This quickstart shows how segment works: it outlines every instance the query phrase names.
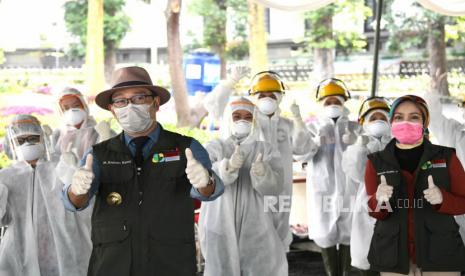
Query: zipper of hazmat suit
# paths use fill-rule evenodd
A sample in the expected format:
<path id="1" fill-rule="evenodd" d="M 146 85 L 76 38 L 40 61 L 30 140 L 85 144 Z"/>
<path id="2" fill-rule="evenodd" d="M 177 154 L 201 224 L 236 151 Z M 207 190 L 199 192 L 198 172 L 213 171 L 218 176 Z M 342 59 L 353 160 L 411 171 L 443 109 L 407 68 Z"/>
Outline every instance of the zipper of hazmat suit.
<path id="1" fill-rule="evenodd" d="M 239 186 L 241 182 L 240 179 L 241 176 L 240 171 L 242 168 L 239 169 L 238 177 L 235 184 L 236 188 L 236 192 L 235 199 L 234 208 L 235 220 L 236 235 L 237 239 L 240 235 L 240 224 L 241 214 L 238 214 L 239 210 L 238 206 L 239 194 L 240 188 Z"/>
<path id="2" fill-rule="evenodd" d="M 36 169 L 37 168 L 33 167 L 32 182 L 32 195 L 31 193 L 32 199 L 31 197 L 32 202 L 31 207 L 31 211 L 32 225 L 35 225 L 34 219 L 35 221 L 36 216 L 35 211 L 36 213 L 37 209 L 35 205 L 36 204 L 35 197 L 36 192 L 35 189 L 35 181 Z M 34 228 L 37 236 L 37 229 Z"/>

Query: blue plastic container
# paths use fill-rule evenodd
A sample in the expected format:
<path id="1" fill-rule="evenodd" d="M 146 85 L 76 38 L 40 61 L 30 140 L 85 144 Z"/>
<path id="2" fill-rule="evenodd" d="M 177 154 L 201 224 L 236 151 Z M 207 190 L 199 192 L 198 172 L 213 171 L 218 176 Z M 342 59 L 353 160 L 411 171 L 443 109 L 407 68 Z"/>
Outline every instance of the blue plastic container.
<path id="1" fill-rule="evenodd" d="M 221 70 L 219 57 L 218 57 L 212 53 L 204 52 L 196 52 L 186 56 L 184 59 L 184 72 L 187 84 L 187 87 L 189 95 L 195 95 L 196 92 L 202 92 L 206 93 L 211 92 L 214 87 L 219 83 Z"/>

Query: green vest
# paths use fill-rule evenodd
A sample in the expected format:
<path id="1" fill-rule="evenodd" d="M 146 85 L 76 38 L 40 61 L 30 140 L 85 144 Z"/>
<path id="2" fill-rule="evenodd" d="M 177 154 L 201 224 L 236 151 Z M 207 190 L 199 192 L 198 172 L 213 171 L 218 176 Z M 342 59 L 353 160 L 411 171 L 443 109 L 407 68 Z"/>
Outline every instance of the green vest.
<path id="1" fill-rule="evenodd" d="M 383 149 L 385 150 L 368 155 L 379 177 L 385 175 L 388 185 L 394 186 L 394 193 L 390 200 L 390 205 L 393 211 L 386 219 L 377 221 L 370 247 L 368 258 L 372 270 L 408 274 L 409 270 L 408 241 L 407 237 L 408 213 L 408 206 L 414 206 L 413 210 L 416 259 L 417 266 L 424 271 L 465 271 L 465 248 L 459 232 L 459 226 L 455 221 L 454 216 L 440 213 L 433 209 L 432 205 L 424 198 L 423 191 L 428 188 L 428 176 L 432 174 L 435 184 L 440 188 L 450 192 L 448 165 L 454 149 L 431 144 L 428 140 L 424 140 L 424 151 L 419 163 L 414 182 L 414 203 L 408 201 L 407 186 L 402 176 L 400 167 L 394 153 L 395 149 L 395 138 Z"/>
<path id="2" fill-rule="evenodd" d="M 149 156 L 144 162 L 139 176 L 131 152 L 124 143 L 122 134 L 94 146 L 93 151 L 98 161 L 100 169 L 100 184 L 96 197 L 92 218 L 92 235 L 93 249 L 90 261 L 88 275 L 137 276 L 149 275 L 154 276 L 190 276 L 196 274 L 194 226 L 194 205 L 190 195 L 191 185 L 185 173 L 186 163 L 184 152 L 191 143 L 191 138 L 161 129 L 158 140 L 151 150 Z"/>

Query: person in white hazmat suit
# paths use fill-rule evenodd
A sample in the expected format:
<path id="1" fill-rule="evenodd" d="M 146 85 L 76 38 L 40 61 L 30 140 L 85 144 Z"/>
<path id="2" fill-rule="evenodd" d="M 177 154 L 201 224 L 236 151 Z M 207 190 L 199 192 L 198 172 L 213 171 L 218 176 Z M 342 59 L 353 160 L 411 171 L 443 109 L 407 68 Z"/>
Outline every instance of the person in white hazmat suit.
<path id="1" fill-rule="evenodd" d="M 288 267 L 286 257 L 286 251 L 278 234 L 273 224 L 273 217 L 266 205 L 266 197 L 279 195 L 283 187 L 282 167 L 278 159 L 273 158 L 270 144 L 258 140 L 255 134 L 254 104 L 245 98 L 240 98 L 231 101 L 225 112 L 224 123 L 222 127 L 223 138 L 214 140 L 205 145 L 213 165 L 213 169 L 225 183 L 225 190 L 223 195 L 215 201 L 202 203 L 199 226 L 201 248 L 205 258 L 205 276 L 227 275 L 232 276 L 252 276 L 256 275 L 281 276 L 288 274 Z"/>
<path id="2" fill-rule="evenodd" d="M 260 140 L 269 142 L 272 147 L 272 153 L 274 157 L 279 159 L 284 171 L 283 189 L 279 197 L 273 202 L 274 210 L 273 214 L 274 224 L 283 243 L 287 251 L 292 240 L 292 234 L 290 229 L 289 220 L 292 193 L 293 173 L 293 154 L 300 155 L 304 154 L 310 150 L 311 144 L 310 134 L 307 130 L 300 114 L 299 108 L 295 103 L 291 107 L 292 115 L 292 120 L 286 119 L 280 115 L 281 112 L 279 106 L 286 89 L 278 74 L 271 71 L 264 71 L 257 74 L 252 78 L 249 93 L 258 110 L 255 115 L 255 119 L 257 122 L 257 134 Z M 233 91 L 235 81 L 238 81 L 247 74 L 247 68 L 243 67 L 238 67 L 233 72 L 231 79 L 220 82 L 213 92 L 208 95 L 204 107 L 214 116 L 218 116 L 224 109 L 229 97 Z"/>
<path id="3" fill-rule="evenodd" d="M 310 123 L 308 127 L 312 135 L 312 147 L 305 156 L 296 157 L 299 161 L 308 162 L 307 171 L 307 197 L 309 237 L 322 249 L 322 255 L 327 275 L 346 275 L 350 269 L 350 239 L 351 223 L 350 200 L 356 193 L 356 189 L 347 185 L 345 175 L 343 171 L 342 156 L 347 147 L 355 142 L 359 131 L 358 123 L 348 120 L 349 110 L 343 106 L 345 101 L 350 98 L 350 94 L 344 83 L 337 79 L 331 78 L 321 82 L 317 89 L 316 96 L 322 107 L 322 111 L 315 122 Z"/>
<path id="4" fill-rule="evenodd" d="M 458 158 L 463 165 L 465 165 L 465 124 L 458 121 L 452 118 L 448 118 L 443 115 L 440 94 L 433 92 L 427 92 L 424 96 L 429 108 L 430 115 L 430 123 L 429 128 L 434 137 L 437 139 L 438 144 L 445 146 L 451 147 L 456 149 L 456 153 Z M 465 215 L 455 216 L 455 221 L 459 224 L 460 228 L 459 228 L 462 239 L 465 244 Z M 465 119 L 465 109 L 462 108 L 462 115 Z"/>
<path id="5" fill-rule="evenodd" d="M 351 262 L 352 266 L 358 268 L 361 276 L 378 275 L 380 273 L 370 271 L 370 265 L 367 258 L 373 232 L 374 225 L 376 220 L 368 215 L 368 197 L 365 188 L 364 178 L 365 176 L 365 167 L 368 154 L 382 150 L 391 139 L 389 119 L 390 105 L 386 98 L 378 97 L 370 97 L 363 102 L 359 111 L 358 120 L 363 129 L 362 135 L 359 136 L 355 144 L 348 146 L 342 157 L 343 170 L 346 176 L 346 183 L 347 187 L 352 187 L 357 190 L 356 197 L 351 199 L 356 201 L 351 204 L 352 212 L 352 227 L 350 237 L 350 244 Z"/>
<path id="6" fill-rule="evenodd" d="M 101 121 L 98 125 L 95 120 L 89 113 L 89 108 L 81 92 L 74 88 L 67 87 L 60 92 L 58 99 L 59 109 L 63 117 L 63 123 L 60 129 L 56 129 L 52 135 L 52 149 L 55 154 L 60 154 L 72 151 L 76 156 L 77 160 L 81 160 L 85 152 L 86 152 L 95 144 L 115 136 L 115 132 L 111 130 L 111 129 L 107 121 Z"/>
<path id="7" fill-rule="evenodd" d="M 11 121 L 6 130 L 7 141 L 16 162 L 10 166 L 0 171 L 0 226 L 8 226 L 7 231 L 0 245 L 0 276 L 9 276 L 39 275 L 48 276 L 63 276 L 86 275 L 91 251 L 90 228 L 90 212 L 74 213 L 66 211 L 61 200 L 61 192 L 63 184 L 59 181 L 55 172 L 55 162 L 47 160 L 49 156 L 48 150 L 44 141 L 44 134 L 39 122 L 36 118 L 30 115 L 16 115 Z"/>

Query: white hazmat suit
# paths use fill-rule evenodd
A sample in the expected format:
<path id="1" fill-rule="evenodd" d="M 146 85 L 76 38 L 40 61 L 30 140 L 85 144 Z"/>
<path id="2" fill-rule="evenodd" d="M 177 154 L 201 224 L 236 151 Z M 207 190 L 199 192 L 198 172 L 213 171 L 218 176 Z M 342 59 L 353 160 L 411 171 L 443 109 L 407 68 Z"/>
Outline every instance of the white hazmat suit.
<path id="1" fill-rule="evenodd" d="M 89 109 L 83 95 L 77 89 L 71 88 L 66 88 L 59 94 L 59 102 L 68 97 L 75 97 L 80 103 L 82 108 L 73 108 L 70 110 L 63 110 L 61 103 L 59 107 L 64 119 L 61 128 L 54 131 L 52 135 L 52 144 L 54 153 L 59 154 L 67 152 L 69 148 L 76 155 L 78 160 L 81 160 L 86 152 L 96 143 L 113 137 L 115 134 L 110 128 L 108 123 L 105 120 L 97 124 L 94 118 L 89 113 Z M 80 127 L 78 128 L 74 125 L 76 122 L 80 123 Z"/>
<path id="2" fill-rule="evenodd" d="M 215 201 L 202 203 L 199 226 L 201 247 L 206 261 L 204 275 L 209 276 L 225 275 L 232 276 L 250 276 L 257 275 L 282 276 L 288 274 L 288 267 L 286 257 L 286 250 L 273 224 L 273 214 L 266 205 L 268 197 L 276 198 L 283 188 L 282 173 L 282 168 L 279 160 L 273 158 L 271 147 L 265 142 L 257 141 L 252 133 L 244 140 L 231 135 L 226 139 L 219 139 L 212 141 L 206 145 L 214 170 L 224 182 L 225 188 L 224 194 Z M 240 169 L 231 169 L 230 162 L 233 158 L 232 156 L 238 149 L 243 157 L 243 162 Z M 262 155 L 263 171 L 261 175 L 255 175 L 253 166 Z"/>
<path id="3" fill-rule="evenodd" d="M 353 187 L 357 190 L 356 196 L 352 205 L 352 226 L 350 238 L 351 265 L 363 270 L 370 270 L 370 265 L 367 259 L 369 248 L 373 234 L 374 225 L 376 220 L 368 215 L 368 196 L 366 192 L 364 179 L 366 163 L 368 159 L 367 155 L 371 153 L 383 150 L 386 145 L 391 139 L 389 132 L 380 137 L 375 137 L 365 131 L 358 139 L 356 143 L 347 147 L 346 151 L 343 153 L 342 164 L 344 164 L 342 168 L 346 176 L 346 186 Z M 378 110 L 374 110 L 371 112 L 383 112 L 388 120 L 388 115 L 386 111 Z M 366 119 L 364 127 L 371 122 Z"/>
<path id="4" fill-rule="evenodd" d="M 342 142 L 343 136 L 351 135 L 353 136 L 359 133 L 359 125 L 355 122 L 349 121 L 348 117 L 349 111 L 344 107 L 343 113 L 336 121 L 324 115 L 320 115 L 315 122 L 312 122 L 308 127 L 313 136 L 314 141 L 313 146 L 307 155 L 298 157 L 299 160 L 308 162 L 307 173 L 307 190 L 309 238 L 314 240 L 319 247 L 326 248 L 341 244 L 350 245 L 351 213 L 346 209 L 350 208 L 350 201 L 351 197 L 355 196 L 357 191 L 355 187 L 347 185 L 346 181 L 346 177 L 343 171 L 342 156 L 348 145 Z"/>
<path id="5" fill-rule="evenodd" d="M 260 140 L 269 142 L 272 147 L 272 152 L 274 157 L 279 159 L 284 172 L 283 189 L 281 193 L 283 205 L 277 207 L 278 212 L 274 212 L 274 223 L 280 237 L 283 242 L 284 246 L 287 250 L 292 240 L 292 235 L 289 223 L 290 210 L 279 212 L 279 209 L 286 209 L 287 205 L 291 206 L 291 202 L 293 179 L 293 155 L 302 155 L 309 151 L 311 147 L 311 142 L 310 135 L 306 129 L 299 127 L 300 124 L 280 116 L 280 110 L 278 106 L 277 108 L 271 117 L 265 114 L 260 111 L 256 111 L 255 118 L 257 122 L 257 134 Z M 204 106 L 208 111 L 212 115 L 219 119 L 218 115 L 223 113 L 227 102 L 233 91 L 233 83 L 243 76 L 235 70 L 232 80 L 222 81 L 207 97 Z M 282 98 L 282 93 L 275 93 L 277 100 L 277 106 Z M 243 68 L 238 70 L 240 72 L 246 72 Z M 257 97 L 252 98 L 257 103 Z"/>
<path id="6" fill-rule="evenodd" d="M 461 163 L 465 165 L 465 125 L 454 119 L 445 117 L 442 111 L 442 107 L 439 94 L 430 92 L 425 94 L 424 97 L 427 102 L 430 114 L 430 123 L 429 128 L 440 145 L 451 147 L 456 149 L 457 156 Z M 463 240 L 465 243 L 465 214 L 460 216 L 455 216 L 456 221 L 460 227 L 460 233 Z"/>
<path id="7" fill-rule="evenodd" d="M 0 171 L 0 226 L 8 226 L 7 231 L 0 245 L 0 276 L 44 275 L 51 276 L 86 275 L 91 251 L 90 230 L 90 210 L 79 214 L 66 211 L 61 200 L 61 191 L 63 184 L 59 181 L 55 172 L 56 163 L 45 159 L 46 153 L 42 151 L 42 157 L 38 159 L 35 167 L 30 165 L 26 156 L 36 154 L 32 152 L 25 152 L 21 146 L 15 142 L 18 136 L 29 135 L 43 136 L 40 126 L 34 117 L 27 115 L 19 115 L 14 118 L 7 132 L 8 138 L 16 157 L 21 160 Z M 45 143 L 42 138 L 41 143 Z"/>

